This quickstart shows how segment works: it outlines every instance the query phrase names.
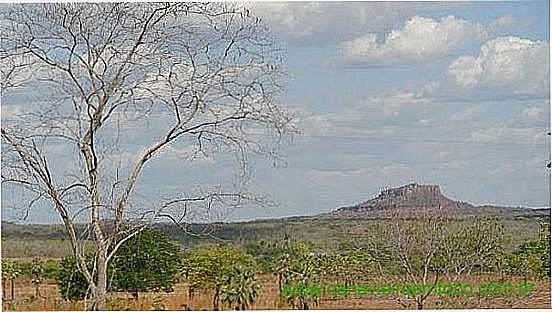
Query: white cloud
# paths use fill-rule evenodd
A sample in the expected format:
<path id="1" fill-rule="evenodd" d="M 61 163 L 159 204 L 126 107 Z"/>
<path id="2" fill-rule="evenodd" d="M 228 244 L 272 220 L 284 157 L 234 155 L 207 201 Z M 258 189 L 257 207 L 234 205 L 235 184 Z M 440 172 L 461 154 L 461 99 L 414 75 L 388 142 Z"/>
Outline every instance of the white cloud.
<path id="1" fill-rule="evenodd" d="M 460 3 L 426 3 L 404 2 L 349 2 L 345 3 L 339 2 L 253 2 L 246 4 L 256 16 L 261 17 L 279 37 L 291 42 L 302 45 L 307 44 L 327 43 L 340 42 L 358 37 L 368 32 L 380 33 L 388 31 L 412 15 L 433 13 L 447 7 L 464 6 Z"/>
<path id="2" fill-rule="evenodd" d="M 516 19 L 511 15 L 506 15 L 498 18 L 493 22 L 489 25 L 489 30 L 493 32 L 499 31 L 499 30 L 503 29 L 507 29 L 512 27 L 517 24 L 516 23 Z"/>
<path id="3" fill-rule="evenodd" d="M 378 36 L 374 33 L 369 33 L 361 37 L 342 43 L 342 54 L 346 61 L 373 64 L 399 64 L 431 60 L 435 58 L 447 56 L 460 49 L 470 42 L 475 41 L 485 40 L 488 34 L 484 27 L 477 23 L 473 23 L 449 15 L 439 20 L 417 16 L 415 16 L 408 20 L 403 28 L 387 34 L 382 42 L 378 41 Z"/>
<path id="4" fill-rule="evenodd" d="M 479 116 L 485 111 L 483 107 L 481 106 L 473 106 L 475 107 L 470 107 L 468 108 L 464 111 L 453 113 L 450 118 L 450 121 L 457 122 L 465 122 L 473 120 L 476 120 L 478 116 Z"/>
<path id="5" fill-rule="evenodd" d="M 511 125 L 539 128 L 538 129 L 544 130 L 550 123 L 550 99 L 544 101 L 533 103 L 528 104 L 524 107 L 512 117 Z"/>
<path id="6" fill-rule="evenodd" d="M 350 170 L 321 170 L 313 169 L 308 171 L 306 175 L 306 181 L 310 184 L 319 187 L 341 187 L 345 185 L 355 187 L 364 185 L 387 186 L 394 186 L 414 181 L 416 176 L 416 171 L 410 166 L 403 164 L 394 164 L 392 165 L 375 165 L 368 168 L 363 167 Z"/>
<path id="7" fill-rule="evenodd" d="M 481 48 L 478 56 L 462 56 L 452 62 L 448 68 L 446 81 L 442 82 L 438 87 L 432 86 L 431 89 L 443 92 L 451 91 L 461 94 L 484 92 L 519 95 L 539 95 L 548 97 L 549 89 L 549 43 L 542 41 L 534 41 L 517 37 L 510 36 L 496 38 L 485 43 Z"/>
<path id="8" fill-rule="evenodd" d="M 471 138 L 477 142 L 494 142 L 510 144 L 543 144 L 547 139 L 539 129 L 531 128 L 505 127 L 491 127 L 483 129 L 475 130 L 471 132 Z"/>
<path id="9" fill-rule="evenodd" d="M 414 93 L 404 92 L 383 94 L 364 99 L 353 105 L 347 106 L 340 110 L 335 112 L 325 113 L 315 113 L 304 110 L 296 111 L 297 122 L 305 134 L 319 136 L 329 135 L 334 136 L 369 136 L 367 135 L 386 136 L 396 134 L 397 127 L 407 127 L 414 124 L 428 124 L 432 122 L 426 118 L 428 113 L 432 111 L 438 103 L 432 102 L 430 99 L 421 97 Z"/>
<path id="10" fill-rule="evenodd" d="M 540 120 L 544 114 L 544 109 L 540 107 L 528 107 L 524 109 L 523 109 L 521 113 L 521 116 L 526 119 L 529 120 Z"/>

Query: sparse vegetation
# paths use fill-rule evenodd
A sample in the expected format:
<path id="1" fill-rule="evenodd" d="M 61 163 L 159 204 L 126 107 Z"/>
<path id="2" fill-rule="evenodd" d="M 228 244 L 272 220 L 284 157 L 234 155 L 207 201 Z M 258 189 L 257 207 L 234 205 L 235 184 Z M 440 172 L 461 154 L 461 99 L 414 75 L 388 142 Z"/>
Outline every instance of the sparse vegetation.
<path id="1" fill-rule="evenodd" d="M 323 242 L 324 221 L 316 221 L 322 226 L 318 240 L 305 240 L 303 235 L 285 234 L 257 240 L 245 240 L 243 247 L 237 242 L 222 245 L 210 243 L 208 239 L 182 252 L 167 237 L 155 230 L 147 230 L 127 241 L 120 249 L 109 268 L 109 307 L 117 310 L 138 309 L 222 309 L 241 310 L 255 308 L 294 308 L 301 309 L 346 307 L 349 299 L 364 302 L 378 302 L 385 299 L 388 308 L 419 308 L 512 307 L 535 299 L 535 293 L 546 294 L 550 271 L 547 255 L 549 248 L 549 228 L 547 223 L 533 224 L 526 228 L 534 229 L 531 235 L 515 236 L 512 230 L 530 221 L 489 218 L 445 219 L 427 217 L 415 219 L 392 218 L 378 221 L 339 221 L 332 226 L 346 234 L 330 244 Z M 59 280 L 59 294 L 68 301 L 57 301 L 55 310 L 65 307 L 82 308 L 81 300 L 86 296 L 88 286 L 76 269 L 75 261 L 69 257 L 62 260 L 16 260 L 9 264 L 19 267 L 20 273 L 14 280 L 15 285 L 29 285 L 28 296 L 17 296 L 6 309 L 32 305 L 33 301 L 46 302 L 46 298 L 37 296 L 37 284 L 42 295 L 50 291 L 52 279 Z M 183 303 L 176 305 L 167 303 L 168 295 Z M 127 292 L 135 298 L 129 301 L 121 292 Z M 175 295 L 164 294 L 174 289 Z M 305 225 L 315 221 L 302 221 Z M 151 293 L 161 290 L 156 296 Z"/>

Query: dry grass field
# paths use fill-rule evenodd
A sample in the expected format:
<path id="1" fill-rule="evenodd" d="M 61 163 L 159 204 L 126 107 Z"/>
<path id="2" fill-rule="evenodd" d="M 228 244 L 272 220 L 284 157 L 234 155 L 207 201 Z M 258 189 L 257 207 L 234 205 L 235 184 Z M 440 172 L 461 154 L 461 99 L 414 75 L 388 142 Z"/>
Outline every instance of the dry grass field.
<path id="1" fill-rule="evenodd" d="M 150 293 L 140 294 L 140 298 L 136 300 L 125 294 L 113 294 L 109 301 L 109 310 L 211 310 L 212 308 L 210 292 L 196 292 L 193 298 L 188 298 L 188 290 L 185 284 L 181 283 L 176 285 L 173 293 Z M 454 308 L 458 309 L 479 308 L 532 308 L 551 309 L 550 281 L 535 282 L 537 288 L 531 295 L 526 297 L 506 296 L 490 298 L 451 298 L 447 300 L 441 298 L 429 297 L 425 309 Z M 16 284 L 15 291 L 16 300 L 3 300 L 3 307 L 4 311 L 54 311 L 83 310 L 84 302 L 72 302 L 61 299 L 57 285 L 51 282 L 41 286 L 41 294 L 43 298 L 34 298 L 34 288 L 30 281 L 22 281 Z M 414 305 L 409 305 L 392 297 L 368 297 L 358 299 L 350 298 L 329 300 L 322 298 L 318 304 L 313 306 L 314 309 L 387 309 L 391 310 L 404 309 L 415 309 Z M 263 286 L 260 296 L 251 309 L 255 310 L 274 309 L 292 309 L 292 307 L 279 299 L 276 280 L 271 276 L 262 276 L 261 281 Z M 497 277 L 479 276 L 466 279 L 471 285 L 497 279 Z M 230 310 L 227 306 L 221 304 L 221 309 Z"/>

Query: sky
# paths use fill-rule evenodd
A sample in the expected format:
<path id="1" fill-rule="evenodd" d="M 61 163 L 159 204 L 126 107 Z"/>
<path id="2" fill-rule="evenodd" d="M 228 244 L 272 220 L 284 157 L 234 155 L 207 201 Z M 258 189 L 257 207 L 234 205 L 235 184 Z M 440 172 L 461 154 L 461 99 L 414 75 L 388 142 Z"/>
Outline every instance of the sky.
<path id="1" fill-rule="evenodd" d="M 549 1 L 487 2 L 300 2 L 248 3 L 252 12 L 267 23 L 283 48 L 288 79 L 285 92 L 276 100 L 294 115 L 302 133 L 281 148 L 285 162 L 275 167 L 266 159 L 254 158 L 254 186 L 276 204 L 270 207 L 244 207 L 224 216 L 227 221 L 315 214 L 368 200 L 382 189 L 415 182 L 440 185 L 443 193 L 450 198 L 480 204 L 533 207 L 550 206 L 550 171 L 545 167 L 551 155 L 548 132 L 550 121 Z M 226 161 L 209 160 L 190 165 L 179 164 L 179 156 L 155 163 L 144 172 L 147 178 L 142 188 L 145 200 L 154 200 L 153 187 L 166 190 L 198 181 L 218 181 L 228 178 Z M 27 222 L 58 222 L 56 214 L 47 208 L 31 211 Z M 2 219 L 7 220 L 16 217 L 4 204 L 11 196 L 3 192 Z M 3 114 L 16 107 L 4 101 Z"/>

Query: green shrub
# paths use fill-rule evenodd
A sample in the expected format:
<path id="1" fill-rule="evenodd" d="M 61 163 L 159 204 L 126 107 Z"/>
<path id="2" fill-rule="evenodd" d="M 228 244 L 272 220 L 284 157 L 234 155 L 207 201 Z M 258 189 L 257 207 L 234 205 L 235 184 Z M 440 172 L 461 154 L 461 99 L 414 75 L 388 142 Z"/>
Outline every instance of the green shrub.
<path id="1" fill-rule="evenodd" d="M 44 263 L 44 270 L 43 274 L 45 279 L 57 279 L 61 270 L 61 262 L 57 260 L 53 260 L 49 259 L 51 260 L 45 260 Z"/>
<path id="2" fill-rule="evenodd" d="M 179 270 L 180 261 L 179 246 L 168 239 L 168 237 L 161 232 L 149 229 L 144 229 L 123 244 L 117 251 L 112 261 L 111 266 L 113 269 L 112 282 L 111 286 L 113 291 L 123 291 L 131 293 L 136 299 L 139 292 L 154 291 L 162 291 L 169 292 L 173 290 L 173 285 L 175 281 L 175 277 Z"/>
<path id="3" fill-rule="evenodd" d="M 88 290 L 88 283 L 85 277 L 78 269 L 76 260 L 74 256 L 69 256 L 62 259 L 57 277 L 59 289 L 62 297 L 66 300 L 81 300 L 85 298 Z M 90 269 L 92 268 L 92 257 L 88 256 L 87 259 L 87 264 Z"/>
<path id="4" fill-rule="evenodd" d="M 254 270 L 250 267 L 240 265 L 234 267 L 228 271 L 224 282 L 221 288 L 221 301 L 227 304 L 235 310 L 246 310 L 254 303 L 258 296 L 261 286 L 256 279 Z"/>
<path id="5" fill-rule="evenodd" d="M 149 229 L 145 229 L 126 241 L 119 248 L 110 262 L 107 269 L 108 280 L 107 291 L 123 291 L 130 292 L 136 299 L 139 292 L 148 291 L 171 291 L 178 268 L 180 259 L 178 246 L 170 241 L 163 233 Z M 83 300 L 88 290 L 88 283 L 82 273 L 78 270 L 75 258 L 71 256 L 63 258 L 59 272 L 53 265 L 49 266 L 50 274 L 57 276 L 58 284 L 63 298 L 67 300 Z M 87 255 L 86 260 L 88 268 L 92 272 L 94 255 Z"/>
<path id="6" fill-rule="evenodd" d="M 223 302 L 240 309 L 248 307 L 256 298 L 258 290 L 255 274 L 258 270 L 258 266 L 253 257 L 232 246 L 221 246 L 208 246 L 194 250 L 192 253 L 186 256 L 183 262 L 182 269 L 183 274 L 190 284 L 191 289 L 207 289 L 214 290 L 212 300 L 213 306 L 213 310 L 218 310 L 219 304 L 222 295 Z M 241 293 L 235 293 L 241 289 Z"/>
<path id="7" fill-rule="evenodd" d="M 504 269 L 505 273 L 510 274 L 539 279 L 549 279 L 551 275 L 550 242 L 550 229 L 549 225 L 541 225 L 541 238 L 538 240 L 526 242 L 521 245 L 514 253 L 507 256 L 505 260 L 506 264 Z"/>

